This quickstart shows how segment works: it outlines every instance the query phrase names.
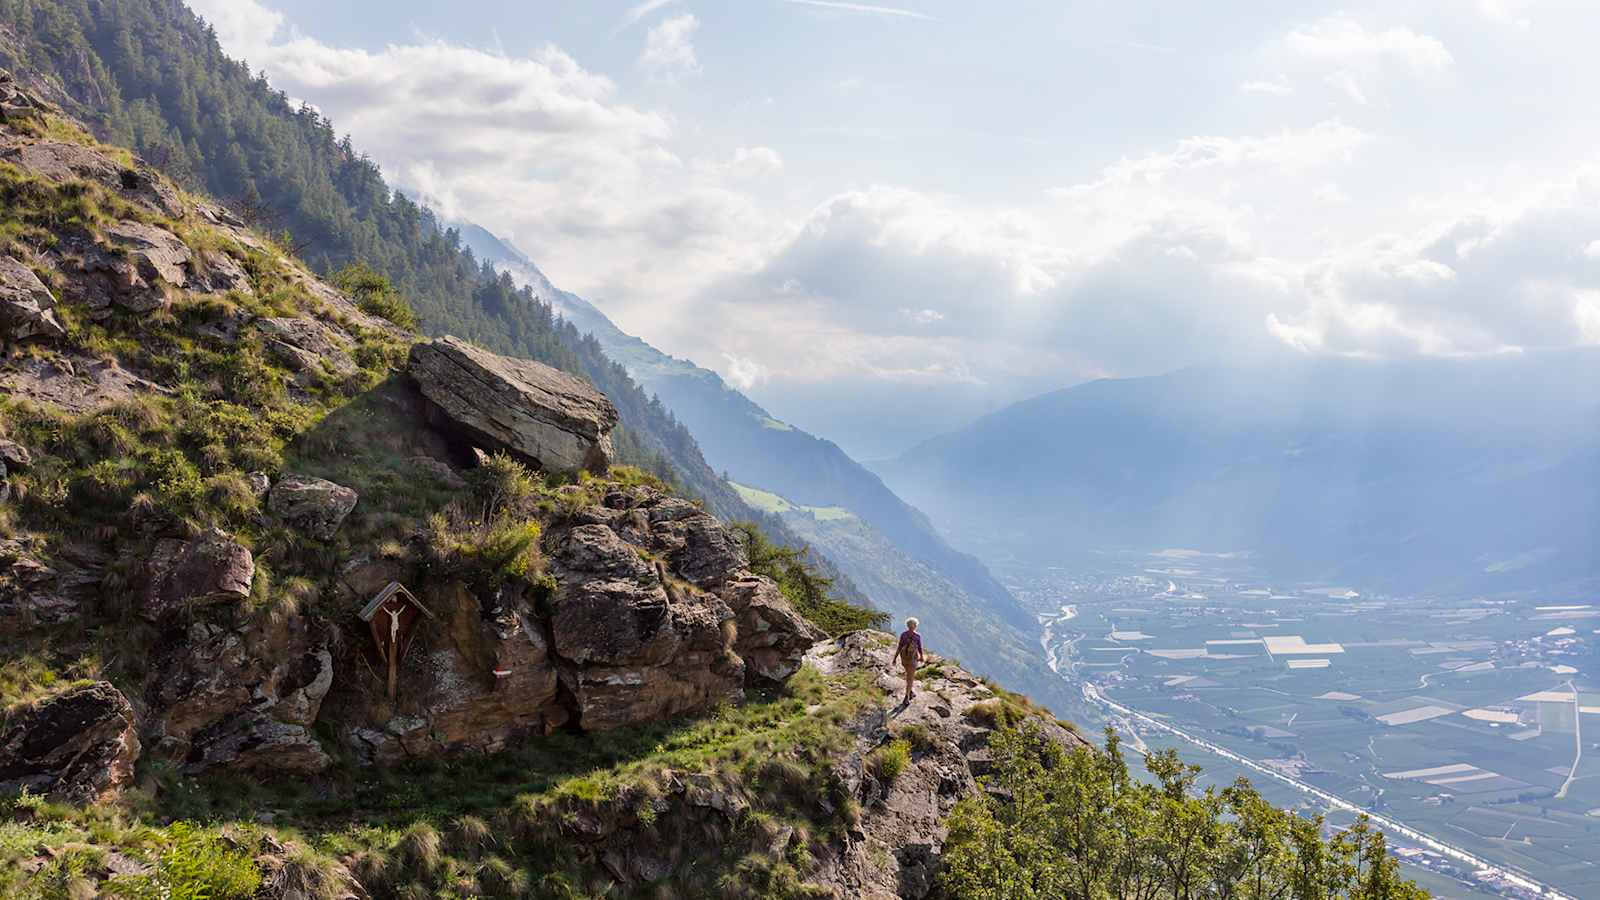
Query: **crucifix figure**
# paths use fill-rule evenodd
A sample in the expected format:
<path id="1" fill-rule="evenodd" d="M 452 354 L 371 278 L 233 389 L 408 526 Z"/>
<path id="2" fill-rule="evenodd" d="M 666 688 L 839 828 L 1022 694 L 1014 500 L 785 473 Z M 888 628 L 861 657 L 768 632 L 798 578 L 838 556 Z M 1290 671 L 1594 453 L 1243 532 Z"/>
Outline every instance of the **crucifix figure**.
<path id="1" fill-rule="evenodd" d="M 395 608 L 391 607 L 385 610 L 390 617 L 389 640 L 387 656 L 388 662 L 387 695 L 391 703 L 395 700 L 397 687 L 397 673 L 400 645 L 399 637 L 401 616 L 405 607 Z"/>

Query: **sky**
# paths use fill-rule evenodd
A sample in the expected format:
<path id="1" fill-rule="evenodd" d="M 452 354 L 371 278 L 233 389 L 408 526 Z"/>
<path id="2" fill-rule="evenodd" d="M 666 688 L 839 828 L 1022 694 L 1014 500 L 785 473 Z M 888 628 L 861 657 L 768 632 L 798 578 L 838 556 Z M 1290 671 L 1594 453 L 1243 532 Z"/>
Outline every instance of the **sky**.
<path id="1" fill-rule="evenodd" d="M 1594 115 L 1600 5 L 1552 0 L 1102 2 L 687 0 L 513 2 L 509 0 L 189 0 L 225 44 L 293 98 L 314 104 L 382 166 L 392 183 L 454 219 L 479 223 L 531 255 L 555 284 L 586 297 L 632 334 L 714 370 L 782 418 L 834 440 L 859 457 L 881 458 L 1017 399 L 1095 378 L 1156 374 L 1199 363 L 1299 355 L 1460 356 L 1600 344 L 1600 116 Z"/>

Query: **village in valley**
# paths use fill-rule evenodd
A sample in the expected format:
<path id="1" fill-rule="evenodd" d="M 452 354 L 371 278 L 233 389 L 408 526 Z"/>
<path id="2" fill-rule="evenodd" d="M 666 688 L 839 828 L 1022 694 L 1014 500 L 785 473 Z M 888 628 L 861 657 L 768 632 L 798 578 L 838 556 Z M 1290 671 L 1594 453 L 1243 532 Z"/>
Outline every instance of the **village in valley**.
<path id="1" fill-rule="evenodd" d="M 1011 589 L 1039 617 L 1044 658 L 1083 698 L 1081 706 L 1057 711 L 1083 722 L 1111 722 L 1136 750 L 1176 747 L 1185 759 L 1205 766 L 1204 783 L 1224 786 L 1243 774 L 1275 801 L 1346 826 L 1362 811 L 1394 827 L 1386 829 L 1409 874 L 1440 897 L 1600 897 L 1600 862 L 1591 858 L 1600 823 L 1600 605 L 1569 596 L 1398 596 L 1372 592 L 1357 585 L 1272 583 L 1253 570 L 1249 556 L 1172 549 L 1055 567 L 995 566 Z"/>

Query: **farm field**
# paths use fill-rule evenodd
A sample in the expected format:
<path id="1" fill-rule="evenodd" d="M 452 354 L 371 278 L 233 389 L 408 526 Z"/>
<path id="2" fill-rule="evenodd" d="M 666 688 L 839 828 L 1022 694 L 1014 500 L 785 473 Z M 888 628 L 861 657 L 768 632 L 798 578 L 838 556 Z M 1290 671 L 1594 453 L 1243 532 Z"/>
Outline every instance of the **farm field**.
<path id="1" fill-rule="evenodd" d="M 1573 897 L 1600 897 L 1600 643 L 1600 604 L 1573 597 L 1398 597 L 1364 593 L 1359 586 L 1269 583 L 1250 571 L 1247 560 L 1183 551 L 1120 558 L 1088 573 L 1080 569 L 1001 568 L 1009 587 L 1040 616 L 1043 653 L 1062 677 L 1203 740 L 1495 863 L 1519 870 Z M 1177 744 L 1184 757 L 1218 769 L 1206 778 L 1222 783 L 1244 773 L 1279 802 L 1326 812 L 1296 788 L 1253 773 L 1140 722 L 1121 721 L 1118 728 L 1152 746 Z M 1421 859 L 1407 868 L 1438 896 L 1532 896 L 1502 883 L 1465 884 Z M 1069 713 L 1090 722 L 1106 712 L 1087 702 Z"/>

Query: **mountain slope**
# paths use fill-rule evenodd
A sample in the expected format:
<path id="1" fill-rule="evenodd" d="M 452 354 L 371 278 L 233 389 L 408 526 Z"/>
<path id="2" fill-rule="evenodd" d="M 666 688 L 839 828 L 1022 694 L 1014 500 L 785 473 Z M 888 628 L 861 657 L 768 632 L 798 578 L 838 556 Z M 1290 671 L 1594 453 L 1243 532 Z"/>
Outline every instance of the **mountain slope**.
<path id="1" fill-rule="evenodd" d="M 1600 401 L 1600 352 L 1584 351 L 1472 360 L 1283 362 L 1267 369 L 1206 367 L 1153 378 L 1100 381 L 1024 401 L 880 466 L 887 480 L 950 526 L 1037 560 L 1053 560 L 1095 549 L 1183 547 L 1250 552 L 1268 569 L 1299 578 L 1357 578 L 1368 584 L 1470 588 L 1560 583 L 1600 576 Z M 1004 468 L 983 465 L 996 457 L 1009 460 Z"/>
<path id="2" fill-rule="evenodd" d="M 459 232 L 441 228 L 435 214 L 388 187 L 378 167 L 309 106 L 294 107 L 259 75 L 224 54 L 211 30 L 178 0 L 30 0 L 0 4 L 0 62 L 46 99 L 59 104 L 106 140 L 129 145 L 187 187 L 221 199 L 249 225 L 280 236 L 318 272 L 330 276 L 353 262 L 367 265 L 390 281 L 416 311 L 426 334 L 454 334 L 500 353 L 534 359 L 587 378 L 613 400 L 623 417 L 615 439 L 620 458 L 670 480 L 725 518 L 757 520 L 783 544 L 799 543 L 781 524 L 750 509 L 706 462 L 692 434 L 606 355 L 601 346 L 555 315 L 550 307 L 463 246 Z M 813 561 L 836 581 L 840 592 L 857 599 L 860 593 L 824 558 Z"/>

